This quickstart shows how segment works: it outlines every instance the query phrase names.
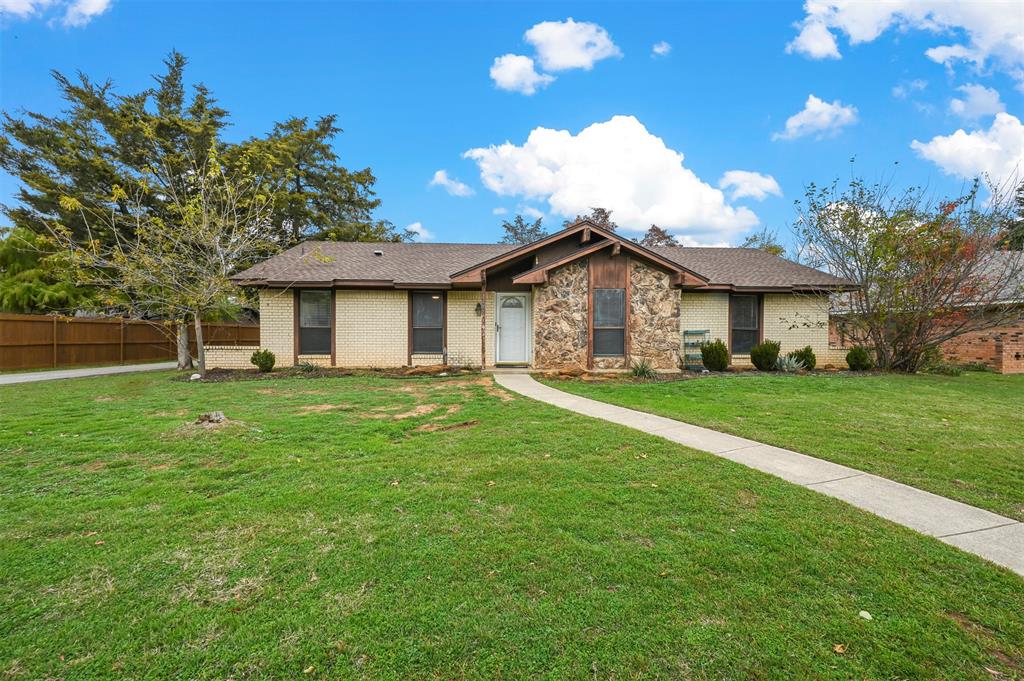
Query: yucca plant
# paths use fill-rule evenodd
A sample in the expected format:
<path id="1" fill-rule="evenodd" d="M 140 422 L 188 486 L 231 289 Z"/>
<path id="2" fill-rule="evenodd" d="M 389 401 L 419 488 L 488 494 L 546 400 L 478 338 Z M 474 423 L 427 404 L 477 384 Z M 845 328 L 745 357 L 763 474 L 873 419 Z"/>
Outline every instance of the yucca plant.
<path id="1" fill-rule="evenodd" d="M 791 373 L 803 370 L 806 368 L 804 363 L 799 359 L 791 355 L 786 355 L 784 356 L 779 356 L 776 361 L 776 370 L 786 373 Z"/>
<path id="2" fill-rule="evenodd" d="M 656 372 L 650 362 L 650 361 L 644 358 L 631 362 L 630 371 L 633 376 L 640 379 L 649 380 L 656 377 Z"/>

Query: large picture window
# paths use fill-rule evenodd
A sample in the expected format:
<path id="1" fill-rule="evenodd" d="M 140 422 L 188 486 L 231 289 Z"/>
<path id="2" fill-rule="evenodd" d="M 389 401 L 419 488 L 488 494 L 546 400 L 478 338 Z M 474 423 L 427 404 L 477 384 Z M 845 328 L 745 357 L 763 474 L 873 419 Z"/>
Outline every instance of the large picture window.
<path id="1" fill-rule="evenodd" d="M 594 289 L 593 296 L 594 305 L 593 320 L 593 356 L 623 356 L 625 352 L 624 340 L 625 332 L 625 289 Z"/>
<path id="2" fill-rule="evenodd" d="M 332 317 L 331 302 L 331 290 L 300 290 L 299 295 L 299 353 L 303 355 L 327 355 L 331 353 L 331 321 Z"/>
<path id="3" fill-rule="evenodd" d="M 748 355 L 750 351 L 759 341 L 759 323 L 760 319 L 759 300 L 758 295 L 732 295 L 730 303 L 731 354 Z"/>
<path id="4" fill-rule="evenodd" d="M 444 338 L 444 295 L 440 292 L 412 292 L 412 353 L 417 354 L 438 354 L 443 352 Z"/>

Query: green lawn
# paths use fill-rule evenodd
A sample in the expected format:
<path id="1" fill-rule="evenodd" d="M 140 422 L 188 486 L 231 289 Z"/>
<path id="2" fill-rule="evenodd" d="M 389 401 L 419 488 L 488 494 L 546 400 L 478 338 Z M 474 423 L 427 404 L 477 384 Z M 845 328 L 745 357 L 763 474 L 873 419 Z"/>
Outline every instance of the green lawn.
<path id="1" fill-rule="evenodd" d="M 980 678 L 1020 675 L 1024 657 L 1024 580 L 983 561 L 821 495 L 714 457 L 501 392 L 486 379 L 295 378 L 200 384 L 175 381 L 168 372 L 0 387 L 0 676 L 12 678 L 439 678 Z M 221 409 L 232 422 L 211 430 L 190 425 L 199 412 Z"/>
<path id="2" fill-rule="evenodd" d="M 629 380 L 591 383 L 576 380 L 547 382 L 552 386 L 588 397 L 673 418 L 787 448 L 867 471 L 1024 521 L 1024 377 L 972 372 L 956 377 L 929 375 L 879 375 L 821 374 L 804 376 L 750 373 L 657 383 L 640 383 Z"/>

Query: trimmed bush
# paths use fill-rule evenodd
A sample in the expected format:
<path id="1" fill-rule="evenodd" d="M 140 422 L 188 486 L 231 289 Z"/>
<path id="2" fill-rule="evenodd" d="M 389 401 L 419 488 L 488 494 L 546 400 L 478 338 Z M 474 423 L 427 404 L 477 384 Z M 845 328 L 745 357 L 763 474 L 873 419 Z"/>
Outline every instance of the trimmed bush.
<path id="1" fill-rule="evenodd" d="M 780 342 L 768 340 L 752 347 L 750 354 L 751 361 L 758 370 L 763 371 L 771 371 L 776 368 L 781 346 Z"/>
<path id="2" fill-rule="evenodd" d="M 814 369 L 816 365 L 816 357 L 811 346 L 807 346 L 804 348 L 799 350 L 795 350 L 788 353 L 787 357 L 798 360 L 803 366 L 804 369 L 809 371 Z"/>
<path id="3" fill-rule="evenodd" d="M 647 380 L 654 379 L 656 376 L 656 372 L 647 358 L 642 358 L 632 362 L 630 368 L 631 374 L 637 378 Z"/>
<path id="4" fill-rule="evenodd" d="M 249 361 L 256 366 L 260 373 L 267 373 L 271 372 L 276 362 L 276 358 L 273 352 L 267 349 L 254 351 Z"/>
<path id="5" fill-rule="evenodd" d="M 725 343 L 721 339 L 717 339 L 713 342 L 703 342 L 700 347 L 704 367 L 710 371 L 722 372 L 726 370 L 729 362 L 729 354 Z"/>
<path id="6" fill-rule="evenodd" d="M 846 360 L 851 370 L 856 371 L 866 371 L 873 368 L 873 362 L 867 350 L 860 346 L 856 346 L 847 353 Z"/>

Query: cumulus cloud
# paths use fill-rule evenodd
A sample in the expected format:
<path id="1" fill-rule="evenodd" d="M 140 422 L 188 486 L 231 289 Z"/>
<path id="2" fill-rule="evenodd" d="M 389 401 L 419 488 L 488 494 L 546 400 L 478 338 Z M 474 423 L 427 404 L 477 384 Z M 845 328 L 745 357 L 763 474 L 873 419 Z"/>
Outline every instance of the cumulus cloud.
<path id="1" fill-rule="evenodd" d="M 527 206 L 520 206 L 518 212 L 525 217 L 536 220 L 545 217 L 545 213 L 542 211 L 534 207 L 526 205 Z"/>
<path id="2" fill-rule="evenodd" d="M 428 186 L 439 186 L 445 189 L 451 196 L 466 197 L 472 195 L 474 192 L 472 188 L 457 179 L 449 177 L 446 170 L 442 169 L 435 172 Z"/>
<path id="3" fill-rule="evenodd" d="M 497 207 L 492 210 L 492 214 L 498 216 L 506 215 L 509 211 L 503 207 Z"/>
<path id="4" fill-rule="evenodd" d="M 957 88 L 965 97 L 952 99 L 949 104 L 950 112 L 963 118 L 972 120 L 995 114 L 1006 110 L 997 90 L 977 84 L 967 84 Z"/>
<path id="5" fill-rule="evenodd" d="M 1019 0 L 990 0 L 983 2 L 940 0 L 887 0 L 883 2 L 865 2 L 861 0 L 806 0 L 804 4 L 806 15 L 798 25 L 800 32 L 786 50 L 800 53 L 812 59 L 839 58 L 840 54 L 835 39 L 836 32 L 845 33 L 851 45 L 873 41 L 889 29 L 905 32 L 909 30 L 923 30 L 939 35 L 962 35 L 966 40 L 932 47 L 924 53 L 930 60 L 950 66 L 962 60 L 980 68 L 991 61 L 1007 72 L 1024 86 L 1024 36 L 1021 29 L 1022 17 Z"/>
<path id="6" fill-rule="evenodd" d="M 1009 179 L 1019 178 L 1024 171 L 1024 126 L 1018 118 L 1009 113 L 997 113 L 988 130 L 978 130 L 970 132 L 960 129 L 947 136 L 936 136 L 927 142 L 913 141 L 910 147 L 922 157 L 933 162 L 948 174 L 968 179 L 985 175 L 998 185 Z"/>
<path id="7" fill-rule="evenodd" d="M 49 16 L 51 26 L 57 24 L 70 28 L 85 26 L 95 17 L 105 12 L 110 8 L 112 0 L 0 0 L 0 15 L 22 19 L 26 19 Z"/>
<path id="8" fill-rule="evenodd" d="M 490 77 L 499 89 L 517 92 L 527 95 L 533 95 L 556 79 L 553 75 L 538 73 L 535 68 L 534 60 L 526 56 L 511 54 L 506 54 L 495 59 L 490 71 Z"/>
<path id="9" fill-rule="evenodd" d="M 799 33 L 786 47 L 786 52 L 791 53 L 795 52 L 803 54 L 813 59 L 840 59 L 841 57 L 835 38 L 826 25 L 820 21 L 808 19 L 804 22 Z"/>
<path id="10" fill-rule="evenodd" d="M 731 170 L 724 173 L 718 183 L 719 188 L 727 191 L 731 189 L 729 197 L 731 201 L 748 197 L 760 201 L 771 195 L 782 196 L 782 190 L 773 176 L 750 171 L 738 170 Z"/>
<path id="11" fill-rule="evenodd" d="M 671 44 L 665 41 L 661 41 L 653 45 L 652 50 L 652 57 L 662 57 L 667 56 L 671 52 L 672 48 Z"/>
<path id="12" fill-rule="evenodd" d="M 915 79 L 908 82 L 899 84 L 893 87 L 891 91 L 893 97 L 900 99 L 906 99 L 912 92 L 919 91 L 923 91 L 927 86 L 927 81 L 920 79 Z"/>
<path id="13" fill-rule="evenodd" d="M 683 164 L 685 155 L 666 146 L 662 139 L 651 133 L 633 116 L 616 116 L 607 121 L 595 123 L 574 134 L 569 131 L 538 127 L 532 130 L 523 144 L 506 143 L 468 150 L 464 156 L 478 163 L 483 184 L 498 195 L 521 197 L 526 200 L 546 200 L 552 214 L 567 217 L 587 213 L 595 205 L 614 211 L 614 220 L 625 229 L 641 232 L 654 223 L 675 232 L 724 240 L 759 223 L 756 216 L 749 208 L 729 206 L 722 191 L 707 184 Z"/>
<path id="14" fill-rule="evenodd" d="M 405 229 L 413 234 L 413 240 L 419 242 L 432 241 L 435 237 L 435 235 L 424 227 L 421 222 L 417 221 L 407 225 Z"/>
<path id="15" fill-rule="evenodd" d="M 803 110 L 788 118 L 783 131 L 773 134 L 772 140 L 790 140 L 810 135 L 815 135 L 817 140 L 837 134 L 844 127 L 857 122 L 857 109 L 852 106 L 843 104 L 838 100 L 829 103 L 811 94 L 806 101 Z"/>
<path id="16" fill-rule="evenodd" d="M 622 54 L 605 29 L 595 23 L 574 21 L 571 17 L 563 21 L 550 21 L 538 23 L 525 32 L 524 39 L 536 49 L 539 62 L 545 71 L 559 71 L 578 68 L 590 70 L 597 61 Z"/>

